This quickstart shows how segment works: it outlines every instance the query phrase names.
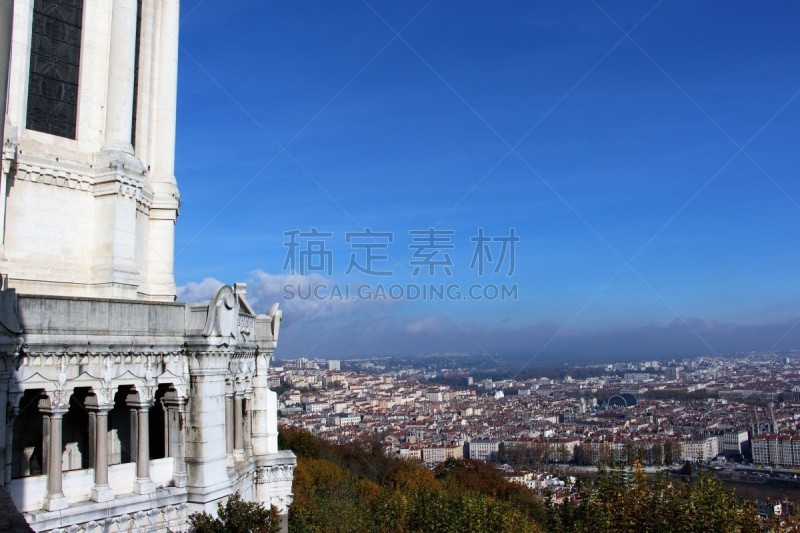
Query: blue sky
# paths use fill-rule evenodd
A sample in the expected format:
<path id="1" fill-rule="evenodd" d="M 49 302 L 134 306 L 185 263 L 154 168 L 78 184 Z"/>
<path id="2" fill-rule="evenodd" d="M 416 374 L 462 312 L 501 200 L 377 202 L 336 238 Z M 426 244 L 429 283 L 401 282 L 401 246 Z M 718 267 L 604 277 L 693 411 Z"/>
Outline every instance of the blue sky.
<path id="1" fill-rule="evenodd" d="M 408 1 L 275 2 L 183 0 L 182 11 L 176 171 L 183 199 L 176 240 L 176 278 L 183 300 L 203 299 L 218 282 L 248 281 L 250 297 L 261 310 L 278 300 L 286 310 L 279 354 L 287 357 L 430 352 L 516 353 L 532 357 L 670 355 L 800 347 L 798 296 L 800 201 L 798 133 L 800 120 L 800 5 L 794 2 L 500 2 Z M 517 285 L 517 301 L 393 301 L 285 300 L 285 284 L 390 284 Z M 352 251 L 345 241 L 345 234 L 366 228 L 395 235 L 384 266 L 394 274 L 389 279 L 344 274 Z M 452 276 L 412 276 L 409 230 L 453 230 Z M 331 273 L 284 271 L 286 231 L 315 229 L 334 234 L 326 243 L 333 260 Z M 492 237 L 517 232 L 514 273 L 478 276 L 469 266 L 478 227 Z"/>

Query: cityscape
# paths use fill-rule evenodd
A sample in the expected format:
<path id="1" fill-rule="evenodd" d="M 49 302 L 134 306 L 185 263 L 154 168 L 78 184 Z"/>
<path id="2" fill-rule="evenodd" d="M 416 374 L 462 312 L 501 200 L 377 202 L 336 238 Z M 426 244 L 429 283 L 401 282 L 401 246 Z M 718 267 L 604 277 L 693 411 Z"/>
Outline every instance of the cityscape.
<path id="1" fill-rule="evenodd" d="M 378 439 L 390 454 L 420 462 L 432 468 L 449 459 L 467 458 L 496 463 L 508 479 L 538 490 L 553 489 L 568 498 L 565 480 L 546 472 L 560 466 L 579 472 L 597 464 L 642 465 L 650 472 L 666 469 L 678 470 L 687 463 L 713 467 L 723 479 L 760 484 L 771 483 L 784 488 L 800 489 L 800 374 L 797 370 L 797 353 L 752 353 L 727 356 L 556 367 L 527 372 L 543 377 L 517 378 L 479 378 L 475 375 L 508 374 L 482 368 L 486 362 L 480 357 L 367 358 L 347 361 L 300 358 L 276 362 L 269 386 L 282 392 L 279 397 L 281 424 L 303 428 L 331 442 Z M 528 465 L 527 471 L 518 471 L 510 466 Z"/>

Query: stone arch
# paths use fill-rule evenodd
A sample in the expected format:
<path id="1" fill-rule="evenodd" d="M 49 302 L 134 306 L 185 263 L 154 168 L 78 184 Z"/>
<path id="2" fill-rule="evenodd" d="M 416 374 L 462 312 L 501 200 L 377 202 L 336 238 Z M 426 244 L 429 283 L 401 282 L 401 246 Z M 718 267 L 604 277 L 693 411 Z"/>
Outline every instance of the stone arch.
<path id="1" fill-rule="evenodd" d="M 127 404 L 127 398 L 133 387 L 129 385 L 122 385 L 117 388 L 113 398 L 113 407 L 110 411 L 108 417 L 108 425 L 109 441 L 108 445 L 109 457 L 109 465 L 133 462 L 135 458 L 135 443 L 132 438 L 133 434 L 132 429 L 135 419 L 131 416 L 131 411 Z"/>
<path id="2" fill-rule="evenodd" d="M 169 437 L 167 427 L 167 411 L 165 408 L 163 400 L 168 391 L 174 390 L 171 384 L 166 383 L 159 385 L 155 393 L 155 400 L 154 404 L 149 411 L 149 437 L 150 459 L 160 459 L 167 456 L 169 447 L 168 440 Z"/>
<path id="3" fill-rule="evenodd" d="M 62 437 L 63 442 L 62 447 L 62 471 L 76 470 L 89 468 L 90 464 L 89 435 L 90 431 L 89 424 L 89 414 L 86 408 L 86 398 L 92 390 L 87 387 L 75 388 L 69 399 L 69 407 L 63 418 Z"/>
<path id="4" fill-rule="evenodd" d="M 39 408 L 39 403 L 45 394 L 44 389 L 31 389 L 25 391 L 21 396 L 14 420 L 12 442 L 12 477 L 16 478 L 41 475 L 46 473 L 45 463 L 47 459 L 47 454 L 44 449 L 45 418 Z"/>

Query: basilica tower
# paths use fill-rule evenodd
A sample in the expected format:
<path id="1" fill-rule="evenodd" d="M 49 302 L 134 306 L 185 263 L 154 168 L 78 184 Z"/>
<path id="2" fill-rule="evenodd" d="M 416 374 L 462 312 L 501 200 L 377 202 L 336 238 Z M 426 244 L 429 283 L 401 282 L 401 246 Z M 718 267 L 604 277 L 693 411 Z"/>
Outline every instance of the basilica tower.
<path id="1" fill-rule="evenodd" d="M 21 293 L 166 301 L 174 301 L 174 228 L 180 203 L 174 172 L 179 12 L 179 0 L 15 0 L 14 7 L 5 132 L 3 141 L 0 213 L 0 271 L 8 275 L 8 285 Z"/>

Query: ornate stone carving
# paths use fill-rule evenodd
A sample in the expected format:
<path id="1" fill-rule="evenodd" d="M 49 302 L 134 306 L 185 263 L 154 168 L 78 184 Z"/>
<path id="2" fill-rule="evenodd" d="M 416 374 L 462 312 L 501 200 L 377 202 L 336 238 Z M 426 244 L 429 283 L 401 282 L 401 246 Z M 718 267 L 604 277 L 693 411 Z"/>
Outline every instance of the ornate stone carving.
<path id="1" fill-rule="evenodd" d="M 254 477 L 254 483 L 259 484 L 282 483 L 287 482 L 291 483 L 293 477 L 294 465 L 277 465 L 273 466 L 259 467 L 256 471 Z"/>
<path id="2" fill-rule="evenodd" d="M 203 336 L 206 337 L 218 336 L 226 339 L 234 338 L 237 330 L 238 316 L 238 303 L 232 287 L 229 285 L 223 285 L 216 292 L 210 303 L 207 320 L 203 332 Z"/>
<path id="3" fill-rule="evenodd" d="M 68 408 L 69 404 L 69 398 L 72 392 L 71 390 L 66 389 L 67 378 L 66 367 L 66 363 L 62 358 L 61 367 L 61 371 L 57 379 L 54 384 L 55 386 L 54 390 L 48 391 L 52 394 L 51 406 L 54 408 L 59 407 Z"/>
<path id="4" fill-rule="evenodd" d="M 75 171 L 69 172 L 62 170 L 25 162 L 18 161 L 15 166 L 15 171 L 13 175 L 13 179 L 22 181 L 26 181 L 87 192 L 92 189 L 93 181 L 88 172 Z"/>
<path id="5" fill-rule="evenodd" d="M 252 336 L 255 328 L 255 317 L 248 315 L 240 313 L 238 317 L 238 326 L 239 332 L 242 337 L 249 340 Z"/>
<path id="6" fill-rule="evenodd" d="M 279 309 L 279 303 L 274 303 L 270 308 L 267 314 L 272 320 L 271 325 L 273 341 L 277 343 L 279 335 L 280 325 L 282 318 L 282 310 Z"/>

